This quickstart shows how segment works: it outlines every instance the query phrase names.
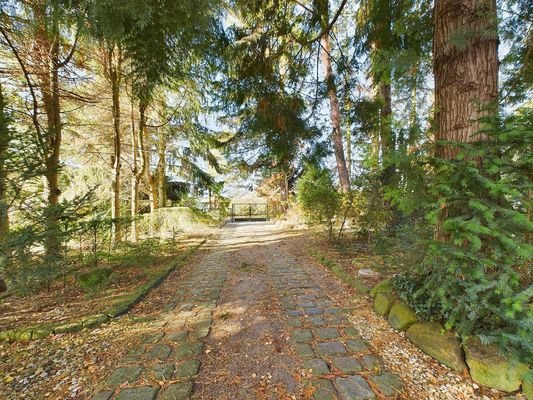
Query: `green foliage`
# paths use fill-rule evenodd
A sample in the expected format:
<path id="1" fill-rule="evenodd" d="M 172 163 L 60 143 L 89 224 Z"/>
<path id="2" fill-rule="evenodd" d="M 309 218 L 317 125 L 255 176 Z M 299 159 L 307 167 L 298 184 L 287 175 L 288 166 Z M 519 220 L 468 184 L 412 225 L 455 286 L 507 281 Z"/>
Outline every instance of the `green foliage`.
<path id="1" fill-rule="evenodd" d="M 297 186 L 298 201 L 307 219 L 310 223 L 327 224 L 330 239 L 332 239 L 333 229 L 333 219 L 339 210 L 341 198 L 333 183 L 331 173 L 326 169 L 311 165 L 307 165 L 307 170 L 299 180 Z"/>
<path id="2" fill-rule="evenodd" d="M 533 287 L 525 272 L 531 268 L 532 248 L 530 238 L 532 223 L 528 216 L 532 207 L 530 195 L 533 160 L 530 149 L 533 143 L 532 126 L 533 111 L 527 109 L 500 125 L 495 121 L 483 132 L 490 136 L 490 141 L 467 145 L 448 144 L 461 150 L 454 160 L 433 160 L 436 175 L 433 187 L 434 202 L 427 216 L 429 221 L 438 226 L 438 240 L 428 240 L 426 256 L 414 271 L 396 279 L 396 285 L 402 297 L 420 313 L 427 317 L 443 320 L 447 329 L 456 328 L 464 338 L 475 334 L 485 342 L 494 342 L 531 364 L 533 360 Z"/>
<path id="3" fill-rule="evenodd" d="M 77 281 L 79 285 L 85 292 L 89 294 L 93 294 L 104 288 L 110 281 L 114 271 L 110 268 L 97 268 L 85 273 L 78 274 Z"/>
<path id="4" fill-rule="evenodd" d="M 66 254 L 68 241 L 81 230 L 80 222 L 93 210 L 90 204 L 92 197 L 92 192 L 68 202 L 66 201 L 54 207 L 48 206 L 42 206 L 38 199 L 33 199 L 26 201 L 24 209 L 20 210 L 24 217 L 23 222 L 12 228 L 8 234 L 0 239 L 0 271 L 6 278 L 12 291 L 21 295 L 26 295 L 45 287 L 49 289 L 52 282 L 57 279 L 65 276 L 70 262 Z M 60 254 L 51 254 L 42 251 L 50 236 L 54 236 L 61 245 Z M 49 219 L 52 214 L 58 224 L 52 228 L 44 222 Z"/>

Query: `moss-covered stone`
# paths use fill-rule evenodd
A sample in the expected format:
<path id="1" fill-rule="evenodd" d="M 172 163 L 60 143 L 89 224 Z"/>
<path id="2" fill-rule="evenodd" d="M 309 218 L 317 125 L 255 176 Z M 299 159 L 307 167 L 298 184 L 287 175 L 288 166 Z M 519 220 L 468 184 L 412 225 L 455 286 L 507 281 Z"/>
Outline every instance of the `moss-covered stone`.
<path id="1" fill-rule="evenodd" d="M 128 312 L 132 305 L 133 304 L 129 302 L 125 302 L 125 303 L 118 304 L 109 309 L 106 314 L 111 318 L 115 318 L 124 314 Z"/>
<path id="2" fill-rule="evenodd" d="M 88 317 L 87 317 L 82 320 L 83 328 L 92 328 L 97 326 L 108 321 L 109 321 L 109 317 L 107 315 L 99 314 L 100 315 L 96 315 Z"/>
<path id="3" fill-rule="evenodd" d="M 377 284 L 371 289 L 369 293 L 370 293 L 371 297 L 375 298 L 378 293 L 392 293 L 393 291 L 393 287 L 391 279 L 386 279 Z"/>
<path id="4" fill-rule="evenodd" d="M 17 329 L 6 331 L 0 333 L 0 338 L 1 340 L 10 341 L 22 340 L 21 341 L 31 340 L 33 328 L 28 328 L 26 329 Z"/>
<path id="5" fill-rule="evenodd" d="M 403 302 L 398 303 L 394 304 L 390 311 L 388 321 L 391 326 L 395 329 L 403 331 L 407 330 L 410 326 L 417 322 L 417 318 L 415 313 L 408 305 Z"/>
<path id="6" fill-rule="evenodd" d="M 454 333 L 447 331 L 445 333 L 443 328 L 439 323 L 433 322 L 422 322 L 413 324 L 406 332 L 407 338 L 423 351 L 436 359 L 443 364 L 456 371 L 463 371 L 466 367 L 463 352 L 458 338 Z"/>
<path id="7" fill-rule="evenodd" d="M 48 337 L 52 332 L 50 329 L 33 329 L 31 333 L 31 338 L 32 340 L 41 339 Z"/>
<path id="8" fill-rule="evenodd" d="M 55 334 L 70 333 L 81 331 L 83 329 L 83 325 L 82 321 L 77 321 L 75 322 L 62 324 L 55 327 L 54 327 L 53 331 Z"/>
<path id="9" fill-rule="evenodd" d="M 471 339 L 465 346 L 466 362 L 469 368 L 472 379 L 478 383 L 489 387 L 508 392 L 511 392 L 519 389 L 524 376 L 528 371 L 527 365 L 514 360 L 508 359 L 502 356 L 498 348 L 493 345 L 482 345 L 478 339 Z"/>
<path id="10" fill-rule="evenodd" d="M 385 316 L 386 317 L 389 313 L 396 300 L 395 296 L 390 293 L 378 293 L 375 298 L 374 303 L 374 309 L 377 314 L 381 316 Z"/>
<path id="11" fill-rule="evenodd" d="M 522 384 L 522 391 L 526 398 L 526 399 L 531 400 L 533 400 L 533 382 L 526 381 L 524 380 Z"/>

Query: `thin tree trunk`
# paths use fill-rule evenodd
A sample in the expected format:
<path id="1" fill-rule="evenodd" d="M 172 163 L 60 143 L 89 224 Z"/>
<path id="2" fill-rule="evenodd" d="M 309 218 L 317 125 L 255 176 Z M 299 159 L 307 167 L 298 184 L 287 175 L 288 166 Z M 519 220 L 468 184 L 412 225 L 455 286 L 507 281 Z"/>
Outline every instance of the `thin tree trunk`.
<path id="1" fill-rule="evenodd" d="M 158 162 L 156 176 L 157 181 L 158 199 L 158 203 L 159 207 L 166 207 L 166 158 L 167 138 L 165 133 L 159 133 L 158 154 Z"/>
<path id="2" fill-rule="evenodd" d="M 9 230 L 9 223 L 7 198 L 7 171 L 6 164 L 8 148 L 11 137 L 10 128 L 8 124 L 7 116 L 5 107 L 6 105 L 3 94 L 1 82 L 0 83 L 0 238 L 5 238 Z"/>
<path id="3" fill-rule="evenodd" d="M 377 172 L 379 168 L 379 160 L 381 147 L 380 144 L 380 140 L 379 129 L 375 128 L 372 133 L 371 144 L 371 169 L 373 172 Z"/>
<path id="4" fill-rule="evenodd" d="M 113 155 L 111 159 L 111 165 L 113 174 L 112 183 L 111 216 L 113 221 L 112 226 L 112 242 L 120 242 L 122 239 L 119 219 L 121 212 L 121 126 L 121 119 L 120 96 L 122 57 L 120 48 L 113 44 L 108 50 L 108 70 L 112 93 L 113 136 Z"/>
<path id="5" fill-rule="evenodd" d="M 436 0 L 434 15 L 434 41 L 433 45 L 435 86 L 436 154 L 440 158 L 453 159 L 460 150 L 452 145 L 440 142 L 445 141 L 463 143 L 470 143 L 487 140 L 487 136 L 478 132 L 481 126 L 480 118 L 496 111 L 498 90 L 497 21 L 495 0 Z M 466 35 L 465 32 L 470 32 L 469 37 L 460 37 Z M 461 45 L 455 44 L 462 41 Z"/>
<path id="6" fill-rule="evenodd" d="M 349 181 L 351 181 L 352 175 L 352 148 L 351 150 L 352 145 L 351 128 L 348 124 L 346 131 L 346 150 L 347 154 L 346 161 Z"/>
<path id="7" fill-rule="evenodd" d="M 139 191 L 142 179 L 145 175 L 148 167 L 149 160 L 147 150 L 145 147 L 146 123 L 146 105 L 141 99 L 139 102 L 139 128 L 136 136 L 133 132 L 133 141 L 136 152 L 135 154 L 141 153 L 140 161 L 141 160 L 140 169 L 137 161 L 139 157 L 135 155 L 135 172 L 133 173 L 132 196 L 132 235 L 133 241 L 137 241 L 138 237 L 136 219 L 139 212 Z"/>
<path id="8" fill-rule="evenodd" d="M 131 107 L 131 140 L 132 162 L 131 189 L 131 207 L 130 211 L 131 221 L 131 241 L 136 242 L 138 238 L 138 234 L 136 220 L 139 208 L 139 183 L 137 178 L 138 172 L 138 139 L 135 127 L 135 116 L 133 100 L 132 98 Z"/>
<path id="9" fill-rule="evenodd" d="M 410 116 L 410 124 L 409 135 L 407 143 L 407 151 L 408 153 L 412 152 L 419 142 L 419 125 L 417 107 L 417 100 L 418 84 L 416 81 L 413 87 L 411 97 L 412 98 Z"/>
<path id="10" fill-rule="evenodd" d="M 144 150 L 143 155 L 146 155 L 143 159 L 145 166 L 145 176 L 149 189 L 149 195 L 150 213 L 154 213 L 157 208 L 159 208 L 158 189 L 158 179 L 157 175 L 158 171 L 157 166 L 154 172 L 150 171 L 151 159 L 151 149 L 152 147 L 149 142 L 149 138 L 145 132 L 144 139 Z M 146 122 L 144 122 L 144 129 L 146 132 Z M 159 149 L 159 136 L 157 146 Z"/>
<path id="11" fill-rule="evenodd" d="M 342 192 L 347 193 L 350 189 L 350 184 L 349 175 L 346 163 L 344 151 L 343 138 L 341 130 L 340 109 L 339 105 L 335 80 L 331 63 L 330 46 L 328 31 L 326 32 L 321 39 L 322 53 L 322 61 L 325 72 L 325 79 L 327 87 L 327 91 L 330 103 L 330 116 L 333 129 L 332 134 L 332 138 L 337 167 Z"/>
<path id="12" fill-rule="evenodd" d="M 483 123 L 479 119 L 497 111 L 498 84 L 497 27 L 496 4 L 495 0 L 436 0 L 434 14 L 434 40 L 433 45 L 435 86 L 436 156 L 445 159 L 454 159 L 460 150 L 453 143 L 470 143 L 488 141 L 487 135 L 478 132 Z M 442 229 L 442 221 L 455 213 L 448 207 L 443 207 L 436 229 L 436 237 L 440 240 L 447 240 L 447 236 Z M 465 32 L 469 32 L 469 37 L 463 37 Z"/>
<path id="13" fill-rule="evenodd" d="M 383 185 L 388 185 L 392 184 L 395 167 L 393 160 L 395 152 L 395 142 L 392 129 L 392 105 L 390 80 L 385 80 L 380 83 L 379 90 L 383 103 L 380 113 L 380 138 L 382 153 L 383 172 L 382 173 L 381 180 Z"/>

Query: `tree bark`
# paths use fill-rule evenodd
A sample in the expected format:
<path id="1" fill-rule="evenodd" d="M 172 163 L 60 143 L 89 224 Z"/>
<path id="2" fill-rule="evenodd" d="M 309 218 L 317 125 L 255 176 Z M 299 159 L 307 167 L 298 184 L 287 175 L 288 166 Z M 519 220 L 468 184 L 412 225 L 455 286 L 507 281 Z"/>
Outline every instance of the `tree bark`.
<path id="1" fill-rule="evenodd" d="M 7 196 L 7 171 L 6 164 L 8 148 L 11 138 L 11 134 L 5 107 L 6 105 L 4 98 L 1 82 L 0 83 L 0 239 L 5 238 L 9 230 L 9 222 Z"/>
<path id="2" fill-rule="evenodd" d="M 45 222 L 47 233 L 45 243 L 47 257 L 56 258 L 60 257 L 61 250 L 60 233 L 60 217 L 58 213 L 59 197 L 61 193 L 59 186 L 60 152 L 62 133 L 59 82 L 59 42 L 58 33 L 52 34 L 51 39 L 43 27 L 37 31 L 40 56 L 43 69 L 40 74 L 39 80 L 43 103 L 47 119 L 47 131 L 45 135 L 45 173 L 47 196 L 48 203 Z"/>
<path id="3" fill-rule="evenodd" d="M 436 0 L 434 14 L 434 37 L 433 50 L 434 54 L 436 143 L 435 153 L 438 158 L 452 159 L 460 152 L 458 148 L 446 142 L 470 143 L 488 140 L 487 136 L 478 132 L 481 127 L 480 118 L 497 111 L 498 84 L 497 27 L 496 4 L 495 0 Z"/>
<path id="4" fill-rule="evenodd" d="M 147 106 L 144 101 L 140 99 L 139 102 L 139 125 L 136 133 L 134 127 L 134 119 L 133 106 L 132 109 L 132 142 L 133 162 L 132 185 L 131 203 L 132 231 L 132 241 L 136 241 L 138 238 L 138 234 L 136 221 L 139 211 L 139 191 L 142 180 L 145 176 L 148 169 L 149 157 L 145 144 L 146 144 L 146 112 Z M 140 152 L 140 159 L 141 163 L 139 169 L 138 161 Z"/>
<path id="5" fill-rule="evenodd" d="M 343 138 L 341 130 L 340 110 L 335 79 L 331 63 L 329 32 L 326 32 L 321 39 L 322 55 L 322 61 L 325 72 L 325 79 L 327 88 L 327 92 L 330 104 L 330 116 L 333 129 L 332 134 L 332 138 L 337 167 L 342 192 L 346 193 L 350 191 L 350 184 L 349 175 L 346 163 L 344 151 Z"/>
<path id="6" fill-rule="evenodd" d="M 381 175 L 381 181 L 383 185 L 392 185 L 395 171 L 395 166 L 393 160 L 395 152 L 395 140 L 392 129 L 392 104 L 391 91 L 390 76 L 389 79 L 386 78 L 380 82 L 379 89 L 381 99 L 382 97 L 383 104 L 380 111 L 380 138 L 382 154 L 382 159 L 383 171 Z"/>
<path id="7" fill-rule="evenodd" d="M 148 177 L 149 189 L 149 195 L 150 213 L 154 213 L 157 208 L 159 208 L 158 190 L 158 186 L 157 171 L 155 173 L 151 174 L 150 173 Z"/>
<path id="8" fill-rule="evenodd" d="M 461 150 L 452 143 L 471 143 L 488 141 L 487 135 L 479 132 L 482 125 L 480 118 L 497 112 L 498 82 L 497 29 L 496 0 L 436 0 L 434 14 L 434 38 L 433 49 L 434 55 L 436 142 L 435 153 L 437 157 L 444 159 L 454 159 Z M 446 205 L 441 211 L 435 233 L 436 239 L 447 241 L 448 236 L 442 229 L 442 222 L 456 213 Z"/>
<path id="9" fill-rule="evenodd" d="M 158 132 L 159 136 L 158 147 L 158 161 L 156 173 L 158 196 L 158 207 L 166 207 L 166 161 L 167 139 L 167 135 L 163 132 Z"/>
<path id="10" fill-rule="evenodd" d="M 131 141 L 132 163 L 131 186 L 131 206 L 130 210 L 131 222 L 131 241 L 136 242 L 138 238 L 138 234 L 136 220 L 139 208 L 139 182 L 137 178 L 138 174 L 138 150 L 139 152 L 138 139 L 135 124 L 135 115 L 133 99 L 131 101 Z"/>
<path id="11" fill-rule="evenodd" d="M 107 50 L 107 62 L 108 78 L 111 85 L 112 97 L 113 135 L 113 154 L 111 158 L 112 178 L 111 212 L 112 224 L 112 238 L 113 242 L 120 242 L 122 239 L 119 220 L 121 212 L 121 171 L 121 120 L 120 91 L 122 75 L 122 56 L 120 47 L 112 43 Z"/>

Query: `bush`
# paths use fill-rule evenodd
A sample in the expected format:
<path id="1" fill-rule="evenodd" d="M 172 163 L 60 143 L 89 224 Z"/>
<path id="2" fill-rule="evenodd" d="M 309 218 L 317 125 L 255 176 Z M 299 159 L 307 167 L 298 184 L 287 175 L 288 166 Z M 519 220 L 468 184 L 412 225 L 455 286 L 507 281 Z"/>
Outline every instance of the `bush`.
<path id="1" fill-rule="evenodd" d="M 316 224 L 326 224 L 328 228 L 328 232 L 330 240 L 333 238 L 333 221 L 335 216 L 339 210 L 341 198 L 335 187 L 329 170 L 311 165 L 306 165 L 307 172 L 299 179 L 297 187 L 298 201 L 303 212 L 308 222 Z"/>
<path id="2" fill-rule="evenodd" d="M 427 219 L 439 228 L 438 239 L 426 242 L 428 250 L 424 258 L 414 271 L 395 279 L 395 284 L 402 297 L 422 315 L 444 321 L 447 329 L 456 328 L 465 339 L 476 334 L 484 343 L 495 342 L 528 363 L 533 364 L 533 287 L 521 273 L 531 261 L 532 249 L 529 237 L 533 225 L 528 218 L 532 200 L 527 196 L 531 186 L 528 176 L 533 168 L 531 156 L 524 149 L 531 149 L 533 138 L 531 127 L 533 112 L 509 121 L 504 127 L 489 129 L 486 133 L 491 135 L 491 141 L 470 145 L 461 145 L 461 153 L 454 160 L 435 160 L 433 164 L 436 172 L 433 193 L 435 199 Z"/>
<path id="3" fill-rule="evenodd" d="M 110 268 L 97 268 L 85 273 L 78 275 L 77 280 L 80 287 L 88 294 L 92 294 L 100 290 L 107 285 L 111 278 L 114 271 Z"/>

